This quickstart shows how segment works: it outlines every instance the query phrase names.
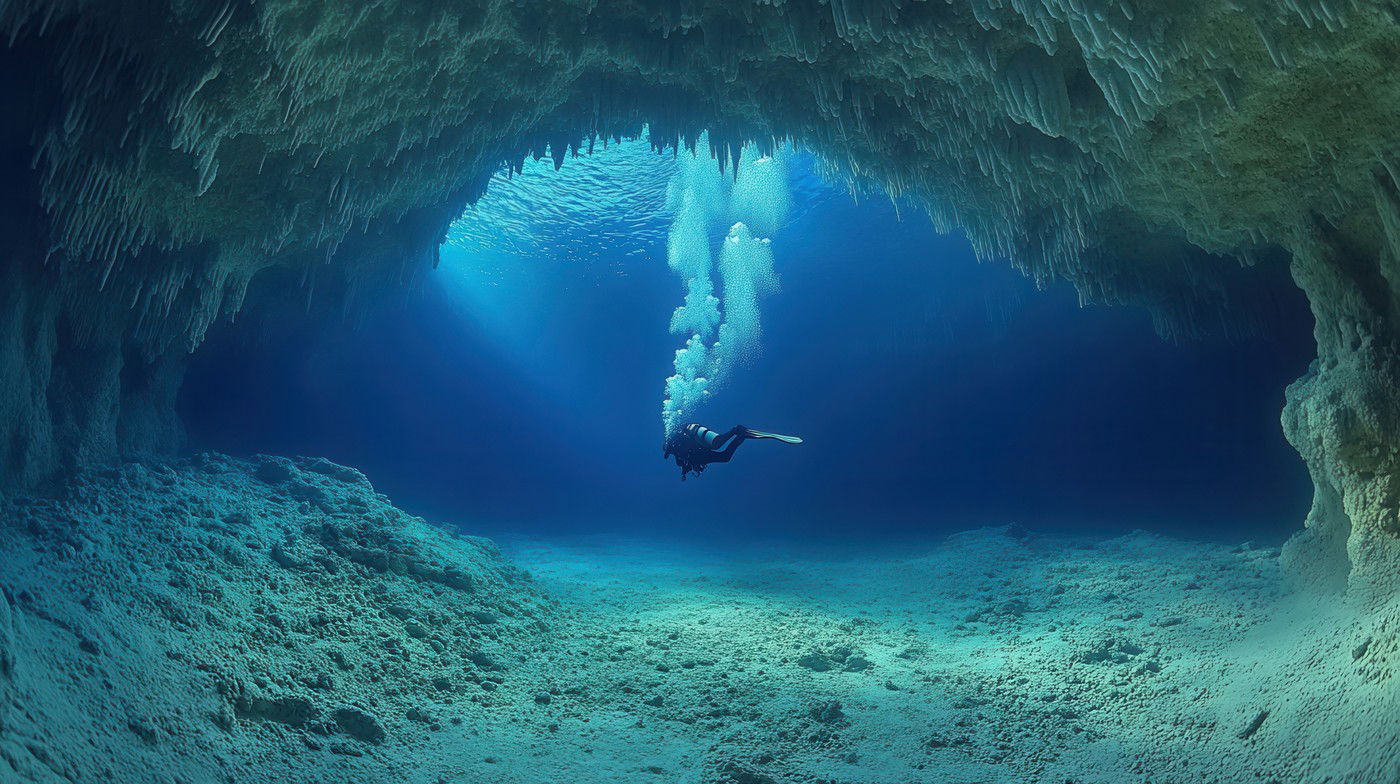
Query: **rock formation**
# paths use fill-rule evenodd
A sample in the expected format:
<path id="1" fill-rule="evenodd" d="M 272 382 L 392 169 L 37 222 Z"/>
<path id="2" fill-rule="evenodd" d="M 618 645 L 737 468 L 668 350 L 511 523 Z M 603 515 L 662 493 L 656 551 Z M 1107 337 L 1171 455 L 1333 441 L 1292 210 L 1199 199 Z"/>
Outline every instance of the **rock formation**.
<path id="1" fill-rule="evenodd" d="M 1316 315 L 1319 358 L 1310 375 L 1290 388 L 1284 424 L 1318 484 L 1315 509 L 1285 558 L 1310 583 L 1345 586 L 1364 604 L 1395 593 L 1400 557 L 1396 302 L 1400 239 L 1400 24 L 1389 0 L 790 0 L 786 2 L 595 2 L 374 0 L 342 6 L 307 0 L 139 0 L 0 0 L 3 115 L 0 160 L 9 188 L 0 334 L 0 471 L 8 487 L 31 487 L 120 454 L 167 450 L 179 441 L 170 408 L 181 360 L 216 320 L 276 297 L 245 298 L 251 281 L 272 271 L 300 285 L 275 289 L 309 307 L 337 303 L 373 281 L 406 279 L 431 259 L 444 227 L 498 167 L 549 155 L 559 164 L 602 139 L 649 130 L 657 146 L 686 148 L 708 129 L 712 155 L 733 166 L 747 140 L 766 148 L 785 138 L 818 154 L 855 184 L 918 200 L 942 227 L 965 229 L 981 255 L 1007 259 L 1038 280 L 1068 279 L 1089 299 L 1147 305 L 1169 335 L 1240 326 L 1261 306 L 1245 266 L 1286 256 Z"/>
<path id="2" fill-rule="evenodd" d="M 542 638 L 552 611 L 526 572 L 508 564 L 489 541 L 441 531 L 391 506 L 357 471 L 317 459 L 262 458 L 254 463 L 203 454 L 187 463 L 149 468 L 142 464 L 76 475 L 61 500 L 23 501 L 0 508 L 0 561 L 0 781 L 384 781 L 386 766 L 409 767 L 384 749 L 419 748 L 441 730 L 489 715 L 509 671 Z"/>

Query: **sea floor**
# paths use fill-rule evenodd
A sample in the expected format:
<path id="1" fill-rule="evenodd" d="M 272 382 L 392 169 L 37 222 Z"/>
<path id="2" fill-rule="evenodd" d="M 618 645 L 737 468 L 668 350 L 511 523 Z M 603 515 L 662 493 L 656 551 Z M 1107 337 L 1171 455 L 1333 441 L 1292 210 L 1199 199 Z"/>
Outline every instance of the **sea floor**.
<path id="1" fill-rule="evenodd" d="M 9 503 L 0 534 L 0 781 L 237 782 L 694 782 L 701 784 L 1043 782 L 1400 782 L 1400 611 L 1353 615 L 1338 598 L 1301 595 L 1287 589 L 1274 549 L 1194 543 L 1141 533 L 1107 539 L 1043 535 L 1006 525 L 893 546 L 855 540 L 838 547 L 723 547 L 617 538 L 487 540 L 459 536 L 394 509 L 358 472 L 318 460 L 267 458 L 249 462 L 208 454 L 177 466 L 131 466 L 82 478 L 65 500 Z"/>
<path id="2" fill-rule="evenodd" d="M 1341 708 L 1339 689 L 1366 688 L 1325 666 L 1335 655 L 1352 619 L 1328 603 L 1285 594 L 1274 550 L 1206 545 L 1138 533 L 1106 540 L 1040 536 L 1008 526 L 939 537 L 900 554 L 853 542 L 842 554 L 794 553 L 791 548 L 701 551 L 681 545 L 622 540 L 509 542 L 507 550 L 565 609 L 571 621 L 569 642 L 551 656 L 563 692 L 556 740 L 528 747 L 516 764 L 559 770 L 584 759 L 598 781 L 626 779 L 637 770 L 680 781 L 944 782 L 1397 781 L 1394 752 L 1353 744 L 1314 750 L 1304 758 L 1289 744 L 1337 733 L 1329 724 L 1367 721 L 1355 715 L 1307 715 L 1307 707 Z M 1379 701 L 1366 713 L 1394 738 L 1400 715 L 1378 716 Z M 514 769 L 508 780 L 533 780 Z"/>

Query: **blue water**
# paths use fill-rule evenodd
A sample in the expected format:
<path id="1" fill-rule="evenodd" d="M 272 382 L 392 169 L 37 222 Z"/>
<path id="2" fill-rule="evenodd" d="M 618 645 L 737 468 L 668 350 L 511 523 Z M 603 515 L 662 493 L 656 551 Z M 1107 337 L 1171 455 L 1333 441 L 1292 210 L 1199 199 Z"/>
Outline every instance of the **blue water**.
<path id="1" fill-rule="evenodd" d="M 1171 345 L 1157 337 L 1145 312 L 1080 304 L 1067 285 L 1041 292 L 1004 263 L 977 263 L 963 238 L 938 235 L 917 210 L 878 198 L 859 200 L 823 181 L 805 155 L 788 155 L 793 207 L 771 243 L 781 290 L 762 300 L 761 357 L 739 368 L 695 419 L 722 431 L 736 423 L 803 436 L 806 445 L 747 442 L 732 461 L 682 484 L 677 467 L 662 460 L 660 413 L 664 380 L 684 339 L 666 330 L 684 287 L 666 263 L 667 185 L 677 165 L 638 142 L 571 162 L 556 174 L 547 160 L 493 187 L 452 229 L 440 265 L 406 306 L 381 306 L 356 324 L 328 322 L 268 341 L 253 324 L 223 326 L 194 358 L 180 405 L 195 448 L 321 455 L 361 469 L 402 507 L 480 532 L 664 532 L 755 538 L 909 535 L 1015 521 L 1039 529 L 1153 530 L 1226 540 L 1278 540 L 1297 527 L 1309 503 L 1311 485 L 1277 423 L 1286 384 L 1304 372 L 1313 352 L 1307 308 L 1299 294 L 1282 302 L 1284 317 L 1267 338 Z"/>

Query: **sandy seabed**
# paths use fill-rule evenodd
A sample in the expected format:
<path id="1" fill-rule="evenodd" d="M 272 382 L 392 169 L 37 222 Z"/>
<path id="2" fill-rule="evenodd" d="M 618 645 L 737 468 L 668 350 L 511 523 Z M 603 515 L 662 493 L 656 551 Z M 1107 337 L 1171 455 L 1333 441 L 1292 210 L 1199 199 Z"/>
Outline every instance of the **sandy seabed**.
<path id="1" fill-rule="evenodd" d="M 0 782 L 691 782 L 717 784 L 967 782 L 1352 782 L 1400 782 L 1400 605 L 1355 614 L 1338 599 L 1289 590 L 1272 549 L 1201 544 L 1140 533 L 1109 539 L 1040 535 L 1011 526 L 961 533 L 895 549 L 856 541 L 840 552 L 751 547 L 731 550 L 624 539 L 509 540 L 503 546 L 434 526 L 394 508 L 359 472 L 318 459 L 200 457 L 174 465 L 138 465 L 85 475 L 59 500 L 14 500 L 0 510 Z"/>

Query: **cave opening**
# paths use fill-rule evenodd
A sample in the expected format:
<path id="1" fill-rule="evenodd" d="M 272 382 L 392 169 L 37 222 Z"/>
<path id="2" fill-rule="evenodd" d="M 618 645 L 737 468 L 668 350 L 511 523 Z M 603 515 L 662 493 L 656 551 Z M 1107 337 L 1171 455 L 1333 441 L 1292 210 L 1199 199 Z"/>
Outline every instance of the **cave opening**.
<path id="1" fill-rule="evenodd" d="M 679 339 L 666 326 L 685 284 L 665 264 L 675 209 L 666 196 L 680 159 L 655 152 L 644 138 L 603 147 L 555 168 L 549 156 L 500 175 L 449 229 L 435 270 L 425 274 L 409 301 L 373 305 L 358 317 L 270 331 L 256 317 L 214 330 L 191 364 L 179 402 L 192 447 L 234 453 L 318 454 L 365 470 L 400 506 L 478 533 L 656 533 L 663 508 L 666 535 L 840 539 L 858 526 L 905 538 L 1015 521 L 1037 530 L 1149 530 L 1188 536 L 1279 543 L 1307 510 L 1312 485 L 1277 421 L 1285 386 L 1304 372 L 1314 352 L 1308 308 L 1279 263 L 1248 271 L 1276 294 L 1273 313 L 1251 334 L 1165 341 L 1146 312 L 1130 307 L 1084 306 L 1066 283 L 1041 290 L 1004 264 L 978 262 L 964 237 L 937 233 L 918 208 L 877 194 L 854 198 L 843 181 L 830 182 L 812 155 L 789 150 L 792 211 L 771 239 L 780 290 L 764 299 L 761 356 L 739 367 L 696 416 L 717 426 L 741 422 L 800 430 L 814 449 L 750 450 L 740 462 L 678 486 L 674 466 L 660 460 L 655 414 Z"/>

